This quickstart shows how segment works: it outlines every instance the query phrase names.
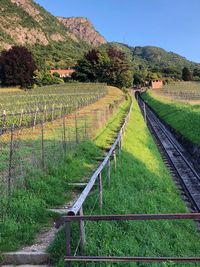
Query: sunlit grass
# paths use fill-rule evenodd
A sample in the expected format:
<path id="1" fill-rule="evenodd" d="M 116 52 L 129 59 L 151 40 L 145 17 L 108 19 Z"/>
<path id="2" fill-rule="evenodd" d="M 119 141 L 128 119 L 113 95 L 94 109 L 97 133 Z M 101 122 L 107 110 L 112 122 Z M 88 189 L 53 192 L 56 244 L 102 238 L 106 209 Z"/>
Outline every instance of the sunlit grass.
<path id="1" fill-rule="evenodd" d="M 147 103 L 157 112 L 159 116 L 179 133 L 196 144 L 200 145 L 200 109 L 200 105 L 193 105 L 180 103 L 174 100 L 168 100 L 165 98 L 161 96 L 156 96 L 153 92 L 149 91 L 148 92 L 142 95 L 142 96 Z"/>
<path id="2" fill-rule="evenodd" d="M 144 122 L 136 102 L 134 100 L 133 111 L 126 132 L 120 160 L 118 160 L 117 172 L 115 174 L 112 164 L 111 186 L 109 189 L 104 181 L 103 200 L 103 214 L 110 214 L 167 213 L 186 212 L 187 210 L 179 194 L 176 189 L 173 181 L 163 162 L 156 146 Z M 190 221 L 170 221 L 156 221 L 142 222 L 131 221 L 109 222 L 88 222 L 86 225 L 87 241 L 85 255 L 100 256 L 159 256 L 198 256 L 200 249 L 199 237 L 194 222 Z M 64 231 L 62 230 L 58 236 L 56 241 L 50 249 L 53 259 L 61 259 L 56 266 L 63 266 L 63 259 L 65 252 L 65 246 Z M 154 264 L 133 264 L 135 263 L 117 264 L 108 263 L 100 266 L 177 266 L 178 265 L 172 263 Z M 85 214 L 90 214 L 96 198 L 99 192 L 94 191 L 84 206 L 84 210 Z M 77 241 L 77 232 L 76 224 L 74 224 L 73 233 L 73 249 Z M 72 266 L 99 266 L 91 263 L 86 265 L 78 263 Z M 101 212 L 97 206 L 92 214 L 98 214 Z M 179 264 L 178 266 L 189 266 L 186 264 Z M 199 266 L 194 264 L 192 266 Z"/>

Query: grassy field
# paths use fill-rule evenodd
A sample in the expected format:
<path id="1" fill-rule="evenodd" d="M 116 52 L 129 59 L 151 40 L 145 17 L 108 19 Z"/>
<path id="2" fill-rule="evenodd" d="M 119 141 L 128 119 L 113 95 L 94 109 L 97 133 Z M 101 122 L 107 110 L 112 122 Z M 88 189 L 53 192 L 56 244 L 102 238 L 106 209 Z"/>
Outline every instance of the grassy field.
<path id="1" fill-rule="evenodd" d="M 163 87 L 163 88 L 158 90 L 154 90 L 155 94 L 160 95 L 169 99 L 175 100 L 183 102 L 188 102 L 193 103 L 195 104 L 200 102 L 200 82 L 171 82 Z"/>
<path id="2" fill-rule="evenodd" d="M 172 127 L 185 137 L 190 140 L 194 143 L 198 145 L 200 145 L 200 134 L 199 136 L 200 130 L 200 105 L 194 105 L 182 103 L 180 103 L 174 100 L 169 100 L 162 96 L 158 96 L 158 95 L 151 91 L 147 91 L 149 92 L 143 94 L 142 96 L 145 101 L 155 110 L 160 117 Z"/>
<path id="3" fill-rule="evenodd" d="M 126 132 L 120 160 L 118 163 L 117 173 L 112 172 L 111 179 L 111 186 L 109 189 L 104 183 L 103 199 L 104 197 L 103 214 L 153 213 L 167 213 L 186 212 L 187 210 L 181 199 L 180 195 L 177 191 L 170 175 L 163 162 L 155 144 L 143 120 L 136 101 L 134 100 L 132 115 Z M 166 221 L 132 222 L 123 221 L 119 222 L 102 222 L 97 223 L 93 222 L 86 223 L 87 243 L 85 255 L 123 256 L 198 256 L 200 249 L 199 235 L 196 231 L 195 223 L 191 221 Z M 49 249 L 56 266 L 62 267 L 65 250 L 65 239 L 64 230 L 62 229 L 54 243 Z M 113 264 L 73 264 L 73 266 L 177 266 L 173 263 L 153 264 Z M 84 207 L 85 214 L 90 214 L 97 196 L 97 191 L 94 191 Z M 74 224 L 73 237 L 75 239 L 77 232 L 76 224 Z M 97 206 L 92 214 L 99 214 L 100 212 Z M 186 264 L 180 264 L 178 266 L 189 266 Z M 73 248 L 75 248 L 76 240 L 74 240 Z M 192 266 L 199 266 L 193 264 Z"/>
<path id="4" fill-rule="evenodd" d="M 46 167 L 46 171 L 42 171 L 41 169 L 32 168 L 25 178 L 24 186 L 16 189 L 12 191 L 12 200 L 9 204 L 9 207 L 6 214 L 0 222 L 0 251 L 15 250 L 23 245 L 33 243 L 35 235 L 41 228 L 45 228 L 50 224 L 55 216 L 47 211 L 48 208 L 57 206 L 68 202 L 72 198 L 74 189 L 67 184 L 71 182 L 84 181 L 98 164 L 98 158 L 103 155 L 104 151 L 100 148 L 104 147 L 104 141 L 108 145 L 113 139 L 120 124 L 127 111 L 128 107 L 130 104 L 130 99 L 127 99 L 118 109 L 108 122 L 107 127 L 105 124 L 99 131 L 96 140 L 98 146 L 92 141 L 86 141 L 80 144 L 64 157 L 64 159 L 55 163 L 54 158 Z M 91 109 L 91 110 L 100 107 L 97 105 L 106 106 L 112 104 L 114 100 L 121 99 L 123 94 L 120 90 L 110 87 L 112 88 L 108 88 L 109 93 L 104 98 L 100 99 L 101 103 L 92 104 L 90 107 L 85 107 L 85 111 Z M 7 200 L 0 202 L 3 206 L 7 204 Z"/>

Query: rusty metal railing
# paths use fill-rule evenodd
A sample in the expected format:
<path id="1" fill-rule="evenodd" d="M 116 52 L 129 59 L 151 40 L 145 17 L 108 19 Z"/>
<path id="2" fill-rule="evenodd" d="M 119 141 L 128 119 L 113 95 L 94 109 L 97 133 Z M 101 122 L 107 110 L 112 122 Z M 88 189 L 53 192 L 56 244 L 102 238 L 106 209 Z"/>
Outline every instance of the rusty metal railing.
<path id="1" fill-rule="evenodd" d="M 136 221 L 141 220 L 183 220 L 181 219 L 190 220 L 190 219 L 199 220 L 200 218 L 200 213 L 190 213 L 188 214 L 138 214 L 116 215 L 105 215 L 83 216 L 66 216 L 62 218 L 62 223 L 65 223 L 66 227 L 66 254 L 65 261 L 67 267 L 71 267 L 72 262 L 92 262 L 94 263 L 99 262 L 103 263 L 104 262 L 124 262 L 122 263 L 131 262 L 155 263 L 164 262 L 190 263 L 195 263 L 200 262 L 200 257 L 133 257 L 99 256 L 71 256 L 71 222 L 95 221 L 95 222 L 100 221 L 121 221 L 125 220 L 128 221 L 132 220 Z"/>
<path id="2" fill-rule="evenodd" d="M 85 202 L 91 191 L 95 185 L 96 183 L 98 186 L 98 192 L 99 204 L 100 210 L 102 210 L 103 202 L 103 193 L 102 172 L 105 168 L 106 170 L 106 175 L 107 185 L 110 186 L 111 170 L 111 159 L 113 159 L 114 165 L 114 170 L 116 170 L 117 166 L 117 154 L 119 158 L 120 156 L 123 139 L 125 132 L 126 127 L 129 120 L 132 108 L 132 103 L 129 110 L 129 111 L 127 115 L 116 139 L 109 151 L 104 159 L 95 171 L 84 189 L 75 202 L 68 211 L 67 215 L 70 216 L 83 216 L 83 206 Z M 84 251 L 85 239 L 85 228 L 84 221 L 80 221 L 79 226 L 80 243 L 80 247 L 81 251 Z M 63 217 L 62 217 L 55 223 L 55 227 L 58 228 L 64 223 Z"/>

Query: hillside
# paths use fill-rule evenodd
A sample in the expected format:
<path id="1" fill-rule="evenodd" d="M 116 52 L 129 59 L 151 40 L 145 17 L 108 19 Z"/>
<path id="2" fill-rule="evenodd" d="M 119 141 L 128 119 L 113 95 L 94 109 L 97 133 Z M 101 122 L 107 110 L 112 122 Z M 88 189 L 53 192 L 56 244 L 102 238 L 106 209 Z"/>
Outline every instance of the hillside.
<path id="1" fill-rule="evenodd" d="M 97 45 L 106 42 L 104 38 L 97 33 L 91 23 L 87 22 L 87 19 L 83 24 L 82 20 L 74 18 L 70 29 L 63 25 L 59 20 L 33 1 L 31 0 L 0 0 L 0 51 L 4 49 L 8 49 L 13 45 L 24 45 L 30 48 L 34 54 L 38 65 L 44 65 L 44 60 L 47 67 L 51 66 L 66 67 L 73 66 L 83 53 L 89 49 L 91 44 Z M 77 28 L 80 33 L 78 37 L 77 33 Z"/>
<path id="2" fill-rule="evenodd" d="M 86 51 L 92 47 L 101 46 L 114 45 L 126 52 L 132 61 L 134 70 L 149 69 L 153 72 L 159 73 L 163 76 L 170 76 L 180 78 L 181 74 L 182 68 L 186 66 L 192 70 L 200 65 L 187 60 L 187 59 L 172 52 L 168 52 L 158 47 L 149 46 L 139 47 L 132 47 L 124 44 L 116 43 L 107 44 L 105 38 L 100 34 L 96 30 L 90 21 L 86 18 L 82 17 L 58 18 L 47 12 L 44 8 L 37 4 L 32 0 L 0 0 L 0 50 L 7 49 L 14 45 L 25 45 L 33 52 L 36 62 L 39 68 L 49 67 L 62 68 L 73 67 L 77 61 Z"/>
<path id="3" fill-rule="evenodd" d="M 83 40 L 93 46 L 98 46 L 102 44 L 106 43 L 106 41 L 104 37 L 97 32 L 92 24 L 87 18 L 81 17 L 72 17 L 68 18 L 58 17 L 58 20 L 63 23 L 64 26 L 68 29 L 70 33 L 70 37 L 75 41 Z"/>
<path id="4" fill-rule="evenodd" d="M 142 69 L 150 69 L 151 71 L 161 73 L 161 75 L 166 76 L 174 76 L 178 78 L 181 78 L 182 69 L 186 66 L 187 67 L 192 71 L 196 68 L 200 68 L 200 64 L 187 60 L 186 58 L 172 52 L 168 52 L 165 50 L 161 48 L 153 46 L 149 46 L 139 47 L 141 46 L 132 47 L 125 44 L 124 44 L 114 42 L 109 44 L 112 45 L 116 46 L 125 52 L 131 59 L 133 63 L 133 69 L 139 70 Z"/>

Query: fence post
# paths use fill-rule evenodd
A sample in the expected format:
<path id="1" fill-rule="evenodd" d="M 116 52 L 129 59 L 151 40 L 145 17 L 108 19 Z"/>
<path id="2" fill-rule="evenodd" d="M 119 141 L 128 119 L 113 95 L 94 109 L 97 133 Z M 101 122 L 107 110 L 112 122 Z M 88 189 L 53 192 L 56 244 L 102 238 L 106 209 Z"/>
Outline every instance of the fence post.
<path id="1" fill-rule="evenodd" d="M 64 152 L 66 155 L 66 127 L 65 114 L 63 116 L 63 146 Z"/>
<path id="2" fill-rule="evenodd" d="M 87 138 L 87 118 L 85 113 L 84 119 L 85 125 L 84 124 L 85 128 L 85 141 Z"/>
<path id="3" fill-rule="evenodd" d="M 3 129 L 6 125 L 6 111 L 4 109 L 2 115 Z"/>
<path id="4" fill-rule="evenodd" d="M 37 114 L 39 109 L 37 107 L 36 110 L 34 118 L 33 126 L 33 130 L 35 130 L 36 123 L 37 119 Z"/>
<path id="5" fill-rule="evenodd" d="M 78 137 L 78 130 L 77 119 L 76 110 L 75 113 L 75 118 L 74 116 L 75 120 L 75 132 L 76 144 L 78 144 L 78 140 L 79 142 Z"/>
<path id="6" fill-rule="evenodd" d="M 10 203 L 11 187 L 12 171 L 12 164 L 13 156 L 14 140 L 14 124 L 12 124 L 11 129 L 10 142 L 10 146 L 9 161 L 9 166 L 8 181 L 8 206 Z"/>
<path id="7" fill-rule="evenodd" d="M 118 142 L 118 155 L 120 158 L 121 152 L 121 138 Z"/>
<path id="8" fill-rule="evenodd" d="M 114 163 L 114 167 L 116 173 L 117 164 L 116 155 L 116 150 L 114 149 L 113 153 Z"/>
<path id="9" fill-rule="evenodd" d="M 100 171 L 98 181 L 99 196 L 99 204 L 100 210 L 102 210 L 103 202 L 103 194 L 102 179 L 102 175 Z"/>
<path id="10" fill-rule="evenodd" d="M 83 220 L 82 222 L 80 219 L 79 224 L 79 228 L 80 244 L 80 251 L 82 255 L 84 252 L 86 240 L 85 228 L 85 224 Z M 79 212 L 79 216 L 83 216 L 84 215 L 83 212 L 83 208 L 82 206 Z"/>
<path id="11" fill-rule="evenodd" d="M 41 151 L 42 163 L 42 167 L 43 169 L 45 164 L 44 163 L 45 156 L 44 155 L 44 121 L 42 121 L 41 124 Z"/>
<path id="12" fill-rule="evenodd" d="M 52 106 L 52 122 L 54 119 L 54 103 Z"/>
<path id="13" fill-rule="evenodd" d="M 67 221 L 65 226 L 66 236 L 66 256 L 70 257 L 71 255 L 71 222 L 69 221 Z M 71 262 L 67 262 L 66 265 L 66 267 L 71 267 Z"/>
<path id="14" fill-rule="evenodd" d="M 62 112 L 63 106 L 61 102 L 60 109 L 60 120 L 62 117 Z"/>
<path id="15" fill-rule="evenodd" d="M 110 159 L 109 157 L 107 164 L 107 183 L 109 187 L 110 185 Z"/>
<path id="16" fill-rule="evenodd" d="M 21 112 L 19 126 L 19 128 L 21 128 L 23 119 L 23 110 L 22 108 Z"/>

